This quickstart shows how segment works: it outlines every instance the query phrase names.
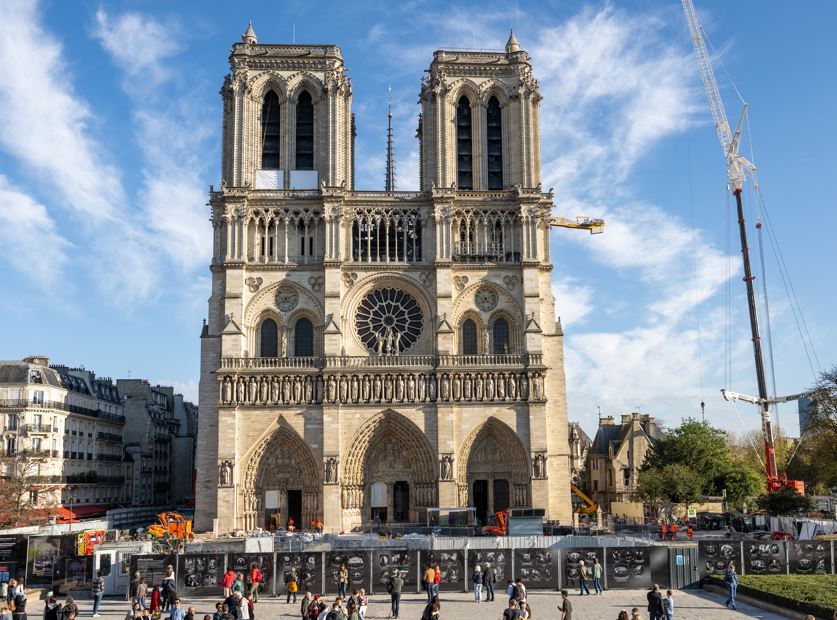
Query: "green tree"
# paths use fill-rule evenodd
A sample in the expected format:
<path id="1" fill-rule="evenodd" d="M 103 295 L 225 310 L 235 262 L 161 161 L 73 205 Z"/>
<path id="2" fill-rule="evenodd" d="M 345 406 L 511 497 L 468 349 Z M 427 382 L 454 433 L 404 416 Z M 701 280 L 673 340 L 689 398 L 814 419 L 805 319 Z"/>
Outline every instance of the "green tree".
<path id="1" fill-rule="evenodd" d="M 730 505 L 736 507 L 740 507 L 743 503 L 759 496 L 763 491 L 765 487 L 765 478 L 763 474 L 745 465 L 740 465 L 732 469 L 725 477 L 725 487 L 727 494 L 727 500 Z"/>
<path id="2" fill-rule="evenodd" d="M 699 502 L 703 496 L 703 490 L 704 480 L 698 473 L 688 466 L 680 464 L 665 465 L 661 471 L 662 476 L 666 482 L 666 498 L 670 503 L 685 504 L 687 511 L 691 504 Z"/>
<path id="3" fill-rule="evenodd" d="M 810 497 L 801 495 L 792 489 L 783 489 L 781 490 L 768 493 L 762 496 L 758 500 L 758 504 L 761 509 L 772 515 L 791 515 L 816 510 L 816 504 Z"/>
<path id="4" fill-rule="evenodd" d="M 637 473 L 637 481 L 633 495 L 633 501 L 641 502 L 650 507 L 652 512 L 655 516 L 660 514 L 662 506 L 667 502 L 666 493 L 666 479 L 661 471 L 653 468 L 644 468 Z"/>

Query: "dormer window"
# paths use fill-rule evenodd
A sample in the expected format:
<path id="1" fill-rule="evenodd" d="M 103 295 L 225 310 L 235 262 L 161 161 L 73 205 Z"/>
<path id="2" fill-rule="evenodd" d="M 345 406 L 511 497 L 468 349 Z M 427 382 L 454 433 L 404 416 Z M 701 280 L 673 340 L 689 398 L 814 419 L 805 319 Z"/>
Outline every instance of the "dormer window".
<path id="1" fill-rule="evenodd" d="M 42 372 L 38 369 L 30 369 L 29 378 L 30 383 L 42 384 L 43 382 Z"/>

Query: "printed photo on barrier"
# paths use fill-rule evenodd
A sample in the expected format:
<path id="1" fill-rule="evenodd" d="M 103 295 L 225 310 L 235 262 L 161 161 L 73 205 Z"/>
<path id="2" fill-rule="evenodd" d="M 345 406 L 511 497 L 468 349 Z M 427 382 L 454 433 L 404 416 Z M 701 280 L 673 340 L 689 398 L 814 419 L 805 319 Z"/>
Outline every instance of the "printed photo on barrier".
<path id="1" fill-rule="evenodd" d="M 27 552 L 27 536 L 0 536 L 0 583 L 7 582 L 12 578 L 23 579 L 25 575 Z"/>
<path id="2" fill-rule="evenodd" d="M 405 549 L 377 549 L 373 553 L 372 575 L 373 573 L 372 592 L 379 594 L 386 593 L 386 585 L 390 580 L 395 570 L 399 571 L 404 581 L 403 592 L 415 592 L 416 586 L 418 559 L 418 552 Z"/>
<path id="3" fill-rule="evenodd" d="M 172 565 L 175 569 L 175 555 L 135 554 L 130 556 L 130 579 L 132 580 L 138 572 L 144 578 L 145 582 L 148 586 L 150 592 L 157 586 L 161 585 L 166 573 L 167 566 Z"/>
<path id="4" fill-rule="evenodd" d="M 785 574 L 787 570 L 785 547 L 784 541 L 745 541 L 744 546 L 744 569 L 747 574 L 761 575 L 766 574 Z"/>
<path id="5" fill-rule="evenodd" d="M 698 541 L 698 554 L 700 569 L 699 571 L 701 580 L 709 575 L 723 575 L 731 561 L 736 563 L 737 571 L 740 575 L 742 568 L 742 559 L 739 541 L 726 541 L 720 540 L 718 541 Z"/>
<path id="6" fill-rule="evenodd" d="M 568 589 L 573 588 L 579 588 L 580 584 L 580 570 L 582 560 L 589 571 L 594 559 L 598 559 L 601 564 L 603 561 L 603 548 L 595 547 L 597 548 L 570 548 L 561 550 L 564 560 L 564 579 L 561 586 Z M 592 587 L 592 580 L 589 585 Z"/>
<path id="7" fill-rule="evenodd" d="M 178 557 L 178 587 L 183 589 L 183 592 L 177 592 L 182 596 L 205 594 L 206 595 L 218 594 L 222 592 L 221 583 L 225 570 L 223 554 L 187 554 Z"/>
<path id="8" fill-rule="evenodd" d="M 338 591 L 339 571 L 342 564 L 346 564 L 349 575 L 349 581 L 346 592 L 351 593 L 354 589 L 365 588 L 370 588 L 370 579 L 371 573 L 369 564 L 370 560 L 370 552 L 366 550 L 348 550 L 346 551 L 332 551 L 327 554 L 328 562 L 326 568 L 326 581 L 325 592 L 334 593 Z"/>
<path id="9" fill-rule="evenodd" d="M 512 550 L 508 549 L 503 549 L 499 550 L 469 550 L 468 560 L 469 571 L 473 572 L 475 566 L 480 565 L 482 570 L 484 571 L 488 563 L 494 571 L 497 585 L 502 583 L 504 589 L 506 581 L 511 577 Z M 473 589 L 473 585 L 469 574 L 467 582 L 469 589 Z"/>
<path id="10" fill-rule="evenodd" d="M 669 584 L 671 578 L 669 568 L 670 555 L 668 546 L 653 546 L 649 548 L 650 558 L 651 582 L 662 585 Z M 684 567 L 687 562 L 688 548 L 679 548 L 676 553 L 671 559 L 672 562 L 677 562 L 677 555 L 681 556 L 680 562 Z"/>
<path id="11" fill-rule="evenodd" d="M 29 538 L 27 556 L 27 573 L 28 585 L 37 585 L 52 586 L 57 572 L 64 572 L 58 570 L 59 564 L 63 560 L 61 546 L 62 542 L 60 537 L 33 536 Z"/>
<path id="12" fill-rule="evenodd" d="M 462 591 L 465 586 L 464 561 L 464 552 L 456 550 L 439 550 L 435 551 L 421 551 L 421 568 L 423 573 L 429 563 L 439 566 L 441 576 L 440 591 Z"/>
<path id="13" fill-rule="evenodd" d="M 621 547 L 617 548 L 607 548 L 606 553 L 607 586 L 611 589 L 625 588 L 630 589 L 652 587 L 652 582 L 650 560 L 650 549 L 646 547 Z"/>
<path id="14" fill-rule="evenodd" d="M 789 569 L 792 574 L 831 574 L 832 570 L 831 551 L 831 541 L 797 541 L 788 543 Z"/>
<path id="15" fill-rule="evenodd" d="M 262 593 L 272 593 L 273 581 L 273 558 L 272 554 L 247 553 L 228 554 L 227 560 L 236 573 L 241 572 L 245 577 L 245 582 L 247 582 L 251 569 L 254 564 L 259 568 L 263 575 L 263 579 L 258 590 Z"/>
<path id="16" fill-rule="evenodd" d="M 281 596 L 287 593 L 287 585 L 292 570 L 296 571 L 298 580 L 299 591 L 303 593 L 307 591 L 314 593 L 323 593 L 322 574 L 322 553 L 280 553 L 276 555 L 277 585 L 277 595 Z"/>
<path id="17" fill-rule="evenodd" d="M 560 568 L 558 563 L 559 559 L 558 553 L 548 549 L 529 548 L 531 549 L 514 549 L 514 566 L 515 574 L 511 575 L 511 566 L 507 562 L 505 574 L 501 579 L 498 573 L 497 585 L 505 589 L 506 583 L 509 579 L 521 578 L 527 589 L 556 589 L 558 585 Z"/>

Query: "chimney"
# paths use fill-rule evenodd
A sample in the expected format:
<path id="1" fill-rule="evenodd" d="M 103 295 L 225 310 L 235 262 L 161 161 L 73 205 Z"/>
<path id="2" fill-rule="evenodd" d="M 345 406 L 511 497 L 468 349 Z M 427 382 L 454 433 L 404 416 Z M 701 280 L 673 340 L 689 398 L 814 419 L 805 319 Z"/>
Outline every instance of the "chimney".
<path id="1" fill-rule="evenodd" d="M 49 357 L 42 355 L 35 355 L 29 356 L 24 358 L 23 361 L 33 364 L 45 366 L 49 366 Z"/>
<path id="2" fill-rule="evenodd" d="M 599 424 L 600 426 L 609 425 L 614 425 L 615 423 L 613 416 L 608 416 L 599 419 Z"/>
<path id="3" fill-rule="evenodd" d="M 621 418 L 621 422 L 623 425 L 626 424 L 630 424 L 632 420 L 633 415 L 637 415 L 635 414 L 622 414 Z"/>

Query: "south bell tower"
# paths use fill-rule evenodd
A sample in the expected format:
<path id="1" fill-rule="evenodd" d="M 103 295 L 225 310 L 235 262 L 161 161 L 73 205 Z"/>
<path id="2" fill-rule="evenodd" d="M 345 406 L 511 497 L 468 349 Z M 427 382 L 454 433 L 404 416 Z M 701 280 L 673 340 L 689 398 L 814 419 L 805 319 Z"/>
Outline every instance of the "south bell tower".
<path id="1" fill-rule="evenodd" d="M 480 519 L 504 507 L 542 507 L 550 519 L 570 523 L 569 462 L 562 334 L 554 312 L 550 276 L 548 219 L 553 195 L 540 191 L 538 108 L 540 98 L 529 57 L 511 35 L 504 51 L 490 52 L 438 50 L 420 90 L 421 191 L 356 191 L 353 186 L 353 123 L 350 86 L 339 47 L 331 45 L 264 45 L 250 26 L 230 54 L 231 71 L 221 90 L 224 106 L 222 185 L 210 193 L 214 238 L 208 321 L 202 335 L 196 529 L 222 531 L 286 525 L 289 517 L 300 527 L 320 518 L 329 531 L 349 531 L 366 523 L 424 523 L 430 507 L 475 506 Z"/>

